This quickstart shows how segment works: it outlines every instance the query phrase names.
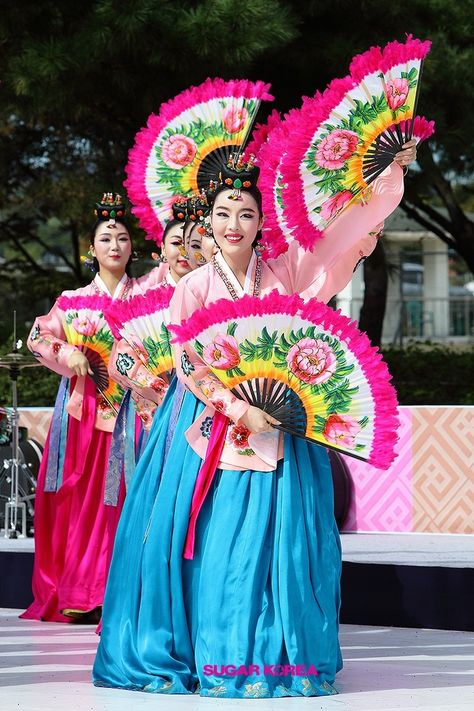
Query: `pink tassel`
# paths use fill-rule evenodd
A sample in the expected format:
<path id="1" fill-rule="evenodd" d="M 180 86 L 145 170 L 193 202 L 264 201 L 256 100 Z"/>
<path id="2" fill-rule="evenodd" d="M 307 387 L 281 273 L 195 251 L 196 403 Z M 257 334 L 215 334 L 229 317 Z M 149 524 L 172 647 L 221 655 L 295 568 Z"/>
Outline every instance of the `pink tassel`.
<path id="1" fill-rule="evenodd" d="M 214 414 L 211 428 L 211 432 L 205 457 L 197 476 L 194 488 L 188 525 L 183 554 L 183 558 L 188 559 L 194 559 L 195 533 L 198 516 L 215 475 L 224 445 L 229 419 L 221 413 L 216 411 Z"/>

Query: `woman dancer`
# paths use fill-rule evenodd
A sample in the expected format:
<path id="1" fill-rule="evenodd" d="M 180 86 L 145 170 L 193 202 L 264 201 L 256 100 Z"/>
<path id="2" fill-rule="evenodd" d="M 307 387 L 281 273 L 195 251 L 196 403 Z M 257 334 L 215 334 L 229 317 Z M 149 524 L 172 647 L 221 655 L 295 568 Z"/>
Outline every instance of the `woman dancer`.
<path id="1" fill-rule="evenodd" d="M 35 558 L 32 584 L 34 601 L 22 616 L 28 619 L 68 622 L 74 619 L 93 622 L 97 619 L 103 599 L 107 569 L 119 508 L 107 507 L 103 502 L 105 473 L 116 412 L 97 390 L 92 378 L 90 363 L 80 349 L 67 342 L 65 330 L 65 313 L 60 307 L 62 297 L 93 297 L 105 308 L 110 299 L 123 299 L 130 295 L 141 293 L 161 282 L 164 276 L 164 267 L 155 268 L 147 276 L 135 279 L 128 276 L 127 269 L 131 262 L 132 244 L 125 220 L 125 210 L 120 197 L 107 193 L 95 207 L 95 213 L 98 218 L 91 233 L 90 251 L 97 273 L 89 285 L 70 292 L 64 292 L 47 315 L 37 318 L 28 339 L 28 347 L 45 366 L 63 376 L 39 474 L 35 504 Z"/>
<path id="2" fill-rule="evenodd" d="M 184 389 L 174 374 L 168 385 L 163 379 L 154 377 L 137 357 L 135 351 L 122 339 L 114 345 L 110 374 L 121 383 L 123 387 L 131 389 L 138 408 L 145 397 L 151 400 L 156 404 L 151 412 L 152 422 L 144 442 L 140 447 L 141 452 L 133 476 L 133 496 L 143 501 L 141 516 L 142 530 L 140 535 L 144 536 L 159 484 L 161 470 L 167 450 L 167 442 L 170 442 L 183 399 Z M 174 261 L 183 256 L 183 229 L 189 235 L 195 231 L 198 236 L 195 242 L 195 248 L 201 250 L 202 233 L 196 231 L 203 225 L 203 219 L 209 210 L 208 204 L 200 201 L 198 207 L 195 198 L 190 198 L 185 206 L 178 204 L 173 207 L 175 218 L 165 229 L 161 253 L 162 257 L 170 267 L 170 275 Z M 130 522 L 127 510 L 120 520 L 121 534 L 114 549 L 114 555 L 119 559 L 124 555 L 128 555 L 127 548 L 129 526 L 136 532 L 137 521 L 134 517 Z M 212 248 L 208 243 L 197 259 L 191 258 L 189 242 L 185 248 L 186 257 L 193 268 L 199 267 L 205 254 L 210 259 L 214 251 L 215 242 L 212 238 Z M 139 559 L 133 553 L 129 560 L 129 575 L 139 575 Z M 173 271 L 173 281 L 179 282 L 181 276 Z M 171 283 L 168 276 L 163 283 Z M 125 360 L 127 367 L 122 367 Z M 211 241 L 208 235 L 207 242 Z M 123 484 L 121 494 L 123 497 Z"/>
<path id="3" fill-rule="evenodd" d="M 139 412 L 141 408 L 140 401 L 146 400 L 150 401 L 156 405 L 160 405 L 167 390 L 166 382 L 162 379 L 160 383 L 143 364 L 133 349 L 124 338 L 115 340 L 110 359 L 109 366 L 110 375 L 126 389 L 131 389 Z M 186 203 L 176 203 L 173 207 L 173 219 L 168 222 L 163 234 L 160 258 L 160 274 L 163 276 L 159 286 L 170 286 L 174 288 L 182 277 L 196 267 L 191 265 L 189 257 L 186 252 L 183 233 L 186 225 Z M 146 407 L 144 424 L 146 431 L 150 429 L 154 408 Z M 127 368 L 122 367 L 123 362 L 127 362 Z"/>
<path id="4" fill-rule="evenodd" d="M 338 641 L 339 584 L 341 561 L 339 537 L 333 513 L 333 485 L 327 453 L 323 448 L 273 430 L 274 418 L 236 398 L 209 371 L 205 363 L 195 355 L 177 347 L 178 375 L 187 388 L 172 440 L 162 442 L 163 452 L 168 445 L 167 458 L 156 458 L 162 474 L 152 510 L 147 510 L 144 536 L 142 510 L 145 492 L 132 492 L 125 506 L 130 526 L 117 537 L 126 535 L 134 559 L 133 576 L 128 576 L 128 559 L 114 555 L 104 606 L 103 631 L 93 671 L 95 685 L 171 693 L 244 698 L 327 695 L 337 693 L 333 685 L 336 672 L 343 666 Z M 329 298 L 334 295 L 330 285 L 341 287 L 360 256 L 366 256 L 375 244 L 375 237 L 366 236 L 396 208 L 403 191 L 402 169 L 396 163 L 405 165 L 415 158 L 415 149 L 411 142 L 375 184 L 369 205 L 352 207 L 335 222 L 313 252 L 304 252 L 294 242 L 286 254 L 264 264 L 254 250 L 263 221 L 261 195 L 256 185 L 257 169 L 222 168 L 222 181 L 214 200 L 211 215 L 212 230 L 220 250 L 211 263 L 182 279 L 172 299 L 172 318 L 178 324 L 198 309 L 222 298 L 237 300 L 242 294 L 266 295 L 276 288 L 280 293 Z M 229 417 L 225 441 L 215 475 L 197 520 L 193 550 L 187 551 L 189 515 L 196 478 L 206 453 L 215 411 Z M 337 275 L 339 260 L 342 264 L 341 276 Z"/>
<path id="5" fill-rule="evenodd" d="M 197 199 L 193 198 L 189 200 L 187 209 L 188 219 L 185 228 L 184 233 L 186 253 L 193 269 L 197 268 L 211 261 L 212 257 L 217 253 L 217 246 L 213 236 L 208 217 L 208 210 L 207 197 L 203 198 L 202 193 Z"/>

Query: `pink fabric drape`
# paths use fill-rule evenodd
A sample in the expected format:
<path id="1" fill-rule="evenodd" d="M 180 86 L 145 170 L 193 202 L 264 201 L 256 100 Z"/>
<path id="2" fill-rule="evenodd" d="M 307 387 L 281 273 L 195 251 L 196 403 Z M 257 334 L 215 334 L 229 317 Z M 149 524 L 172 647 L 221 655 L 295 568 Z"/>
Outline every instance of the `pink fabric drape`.
<path id="1" fill-rule="evenodd" d="M 213 418 L 209 442 L 205 459 L 202 464 L 196 479 L 192 500 L 189 520 L 183 555 L 184 559 L 193 559 L 194 555 L 195 535 L 197 519 L 218 467 L 224 445 L 229 419 L 222 414 L 216 411 Z"/>

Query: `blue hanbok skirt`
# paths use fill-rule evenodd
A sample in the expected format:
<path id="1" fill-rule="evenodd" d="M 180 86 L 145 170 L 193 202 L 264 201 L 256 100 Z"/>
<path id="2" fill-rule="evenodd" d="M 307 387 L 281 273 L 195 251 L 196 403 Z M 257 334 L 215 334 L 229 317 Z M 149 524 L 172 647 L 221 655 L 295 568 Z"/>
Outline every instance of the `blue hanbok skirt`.
<path id="1" fill-rule="evenodd" d="M 173 393 L 163 403 L 161 416 L 156 420 L 127 496 L 118 529 L 103 608 L 102 633 L 93 671 L 95 685 L 159 693 L 243 698 L 327 695 L 337 693 L 332 685 L 337 671 L 342 667 L 338 635 L 341 559 L 340 541 L 333 511 L 333 483 L 326 449 L 285 434 L 284 455 L 274 472 L 218 470 L 198 518 L 194 558 L 187 561 L 182 557 L 195 481 L 202 461 L 186 442 L 185 432 L 203 410 L 203 404 L 187 392 L 171 439 L 168 432 Z"/>

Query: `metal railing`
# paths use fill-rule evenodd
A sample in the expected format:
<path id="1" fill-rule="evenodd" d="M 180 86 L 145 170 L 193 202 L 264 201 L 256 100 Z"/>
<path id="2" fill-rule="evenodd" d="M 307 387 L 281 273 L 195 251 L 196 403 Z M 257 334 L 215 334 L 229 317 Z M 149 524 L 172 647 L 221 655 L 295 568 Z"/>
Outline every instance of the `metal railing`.
<path id="1" fill-rule="evenodd" d="M 468 341 L 474 340 L 474 297 L 428 298 L 417 296 L 408 295 L 400 299 L 388 299 L 384 321 L 383 340 L 387 343 L 397 343 L 401 345 L 407 340 L 428 340 L 443 341 L 453 339 Z M 353 299 L 344 304 L 342 300 L 338 300 L 338 307 L 349 308 L 351 318 L 358 320 L 362 303 L 362 299 Z"/>

